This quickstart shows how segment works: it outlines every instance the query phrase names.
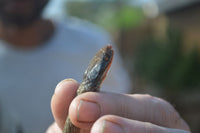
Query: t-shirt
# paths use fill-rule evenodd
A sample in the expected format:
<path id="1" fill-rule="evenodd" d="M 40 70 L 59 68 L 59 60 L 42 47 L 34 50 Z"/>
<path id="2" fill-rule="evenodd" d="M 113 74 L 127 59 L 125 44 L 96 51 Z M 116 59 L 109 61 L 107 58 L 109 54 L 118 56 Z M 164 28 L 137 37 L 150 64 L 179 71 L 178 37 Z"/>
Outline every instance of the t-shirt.
<path id="1" fill-rule="evenodd" d="M 89 62 L 99 49 L 110 43 L 107 35 L 100 29 L 86 22 L 81 23 L 81 21 L 69 20 L 60 22 L 54 21 L 55 28 L 55 32 L 51 38 L 43 44 L 36 48 L 30 51 L 24 51 L 13 47 L 9 44 L 3 41 L 0 41 L 0 99 L 8 109 L 17 114 L 25 133 L 44 133 L 49 125 L 54 121 L 53 118 L 50 107 L 50 101 L 57 83 L 66 78 L 72 78 L 76 80 L 80 83 L 84 72 Z M 114 60 L 109 73 L 100 90 L 123 93 L 128 93 L 130 88 L 130 84 L 128 76 L 126 72 L 122 67 L 122 63 L 119 58 L 117 50 L 115 53 Z"/>
<path id="2" fill-rule="evenodd" d="M 12 111 L 7 109 L 0 101 L 0 133 L 22 133 L 22 129 L 21 124 L 18 120 L 18 119 L 14 113 L 12 113 Z"/>

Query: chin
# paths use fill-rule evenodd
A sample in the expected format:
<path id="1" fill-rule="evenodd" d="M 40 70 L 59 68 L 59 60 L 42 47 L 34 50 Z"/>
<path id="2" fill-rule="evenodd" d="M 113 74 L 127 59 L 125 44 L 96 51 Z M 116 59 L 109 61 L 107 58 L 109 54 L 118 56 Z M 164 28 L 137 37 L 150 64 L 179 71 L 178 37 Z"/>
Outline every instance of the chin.
<path id="1" fill-rule="evenodd" d="M 3 24 L 6 26 L 13 27 L 20 27 L 18 28 L 26 27 L 32 24 L 36 21 L 40 19 L 40 14 L 35 15 L 37 14 L 30 16 L 10 15 L 3 16 L 5 15 L 0 15 L 0 20 L 2 23 Z"/>

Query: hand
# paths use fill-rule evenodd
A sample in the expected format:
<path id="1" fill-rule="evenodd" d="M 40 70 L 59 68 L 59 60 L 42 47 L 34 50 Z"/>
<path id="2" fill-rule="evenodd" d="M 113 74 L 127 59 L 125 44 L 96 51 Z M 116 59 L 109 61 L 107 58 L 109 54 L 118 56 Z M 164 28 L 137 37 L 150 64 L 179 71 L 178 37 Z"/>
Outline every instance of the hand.
<path id="1" fill-rule="evenodd" d="M 149 95 L 145 95 L 133 94 L 130 95 L 126 94 L 119 94 L 100 92 L 101 93 L 91 92 L 85 93 L 74 98 L 79 85 L 76 81 L 72 80 L 64 80 L 57 85 L 55 92 L 52 98 L 51 105 L 53 114 L 55 119 L 55 123 L 54 123 L 48 128 L 47 133 L 61 133 L 68 113 L 68 107 L 69 109 L 69 115 L 72 122 L 77 126 L 81 128 L 81 133 L 139 133 L 189 133 L 190 131 L 189 127 L 172 106 L 167 102 L 159 98 L 153 97 Z"/>

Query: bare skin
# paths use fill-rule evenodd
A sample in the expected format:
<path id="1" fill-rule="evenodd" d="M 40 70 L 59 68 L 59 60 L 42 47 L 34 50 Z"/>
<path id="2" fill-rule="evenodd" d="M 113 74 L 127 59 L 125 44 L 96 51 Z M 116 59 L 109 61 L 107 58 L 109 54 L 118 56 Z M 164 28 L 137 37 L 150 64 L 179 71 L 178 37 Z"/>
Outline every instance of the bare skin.
<path id="1" fill-rule="evenodd" d="M 174 133 L 190 133 L 190 129 L 184 120 L 180 116 L 176 110 L 167 102 L 159 98 L 154 97 L 149 95 L 129 94 L 120 94 L 100 92 L 88 92 L 78 96 L 75 99 L 77 88 L 78 90 L 79 85 L 76 81 L 71 79 L 67 79 L 59 83 L 56 88 L 53 96 L 51 102 L 51 106 L 55 122 L 48 128 L 47 133 L 61 133 L 64 126 L 65 119 L 68 113 L 71 120 L 75 125 L 81 129 L 81 133 L 118 133 L 120 128 L 124 133 Z M 79 119 L 77 112 L 79 112 Z"/>
<path id="2" fill-rule="evenodd" d="M 44 42 L 48 40 L 52 35 L 54 31 L 54 27 L 51 21 L 42 19 L 40 19 L 36 21 L 29 26 L 24 28 L 20 28 L 11 26 L 6 26 L 2 23 L 0 23 L 0 38 L 5 41 L 14 46 L 18 48 L 25 49 L 31 49 L 36 47 L 40 45 Z"/>
<path id="3" fill-rule="evenodd" d="M 54 31 L 54 27 L 52 22 L 41 17 L 42 10 L 43 10 L 45 6 L 48 2 L 48 0 L 1 0 L 0 5 L 0 39 L 15 47 L 15 48 L 29 50 L 41 45 L 46 41 L 53 35 Z"/>

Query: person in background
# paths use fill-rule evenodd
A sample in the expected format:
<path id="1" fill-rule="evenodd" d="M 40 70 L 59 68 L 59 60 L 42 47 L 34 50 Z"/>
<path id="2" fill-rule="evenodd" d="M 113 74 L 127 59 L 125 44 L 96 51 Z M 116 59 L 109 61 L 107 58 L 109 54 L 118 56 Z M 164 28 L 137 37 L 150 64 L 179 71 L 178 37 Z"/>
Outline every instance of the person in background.
<path id="1" fill-rule="evenodd" d="M 4 107 L 18 115 L 18 119 L 22 126 L 24 133 L 44 133 L 49 125 L 53 122 L 53 117 L 51 113 L 50 100 L 57 82 L 65 78 L 73 78 L 81 82 L 83 74 L 89 62 L 98 50 L 111 42 L 108 36 L 105 32 L 93 25 L 87 22 L 69 18 L 65 21 L 48 20 L 42 17 L 41 14 L 44 8 L 47 4 L 49 0 L 0 0 L 0 94 L 1 102 L 7 107 Z M 130 92 L 130 84 L 128 75 L 122 66 L 122 63 L 118 55 L 117 49 L 115 53 L 114 61 L 109 74 L 105 82 L 102 87 L 102 90 L 122 93 L 126 93 Z M 124 89 L 121 89 L 120 85 L 124 85 Z"/>
<path id="2" fill-rule="evenodd" d="M 0 102 L 0 133 L 23 133 L 23 128 L 22 130 L 21 123 L 20 124 L 19 120 L 15 114 L 15 113 L 10 110 L 7 110 L 5 106 Z"/>
<path id="3" fill-rule="evenodd" d="M 161 133 L 169 132 L 178 133 L 188 133 L 189 128 L 182 118 L 178 114 L 171 105 L 161 99 L 146 95 L 127 95 L 118 93 L 129 93 L 131 88 L 128 76 L 121 64 L 118 54 L 116 52 L 110 73 L 102 87 L 102 90 L 111 92 L 97 93 L 86 93 L 77 97 L 72 101 L 79 85 L 76 81 L 70 80 L 66 80 L 57 85 L 54 93 L 54 88 L 59 80 L 67 78 L 73 78 L 81 82 L 82 74 L 90 60 L 99 49 L 110 42 L 106 34 L 101 30 L 86 22 L 82 23 L 79 21 L 72 21 L 69 19 L 65 22 L 61 22 L 45 19 L 41 17 L 43 9 L 49 0 L 0 0 L 0 92 L 1 100 L 6 107 L 5 108 L 14 112 L 18 115 L 18 120 L 11 125 L 2 120 L 6 127 L 10 127 L 14 124 L 21 123 L 23 129 L 19 129 L 25 133 L 44 133 L 49 125 L 53 122 L 50 106 L 50 100 L 54 118 L 56 122 L 48 128 L 47 132 L 59 133 L 63 127 L 70 102 L 69 114 L 73 122 L 87 133 L 91 128 L 91 132 L 102 132 L 122 132 L 126 133 L 133 132 L 137 132 L 144 133 L 148 132 Z M 80 113 L 79 120 L 76 120 L 76 112 Z M 88 100 L 79 105 L 82 99 Z M 81 107 L 75 111 L 77 106 Z"/>

